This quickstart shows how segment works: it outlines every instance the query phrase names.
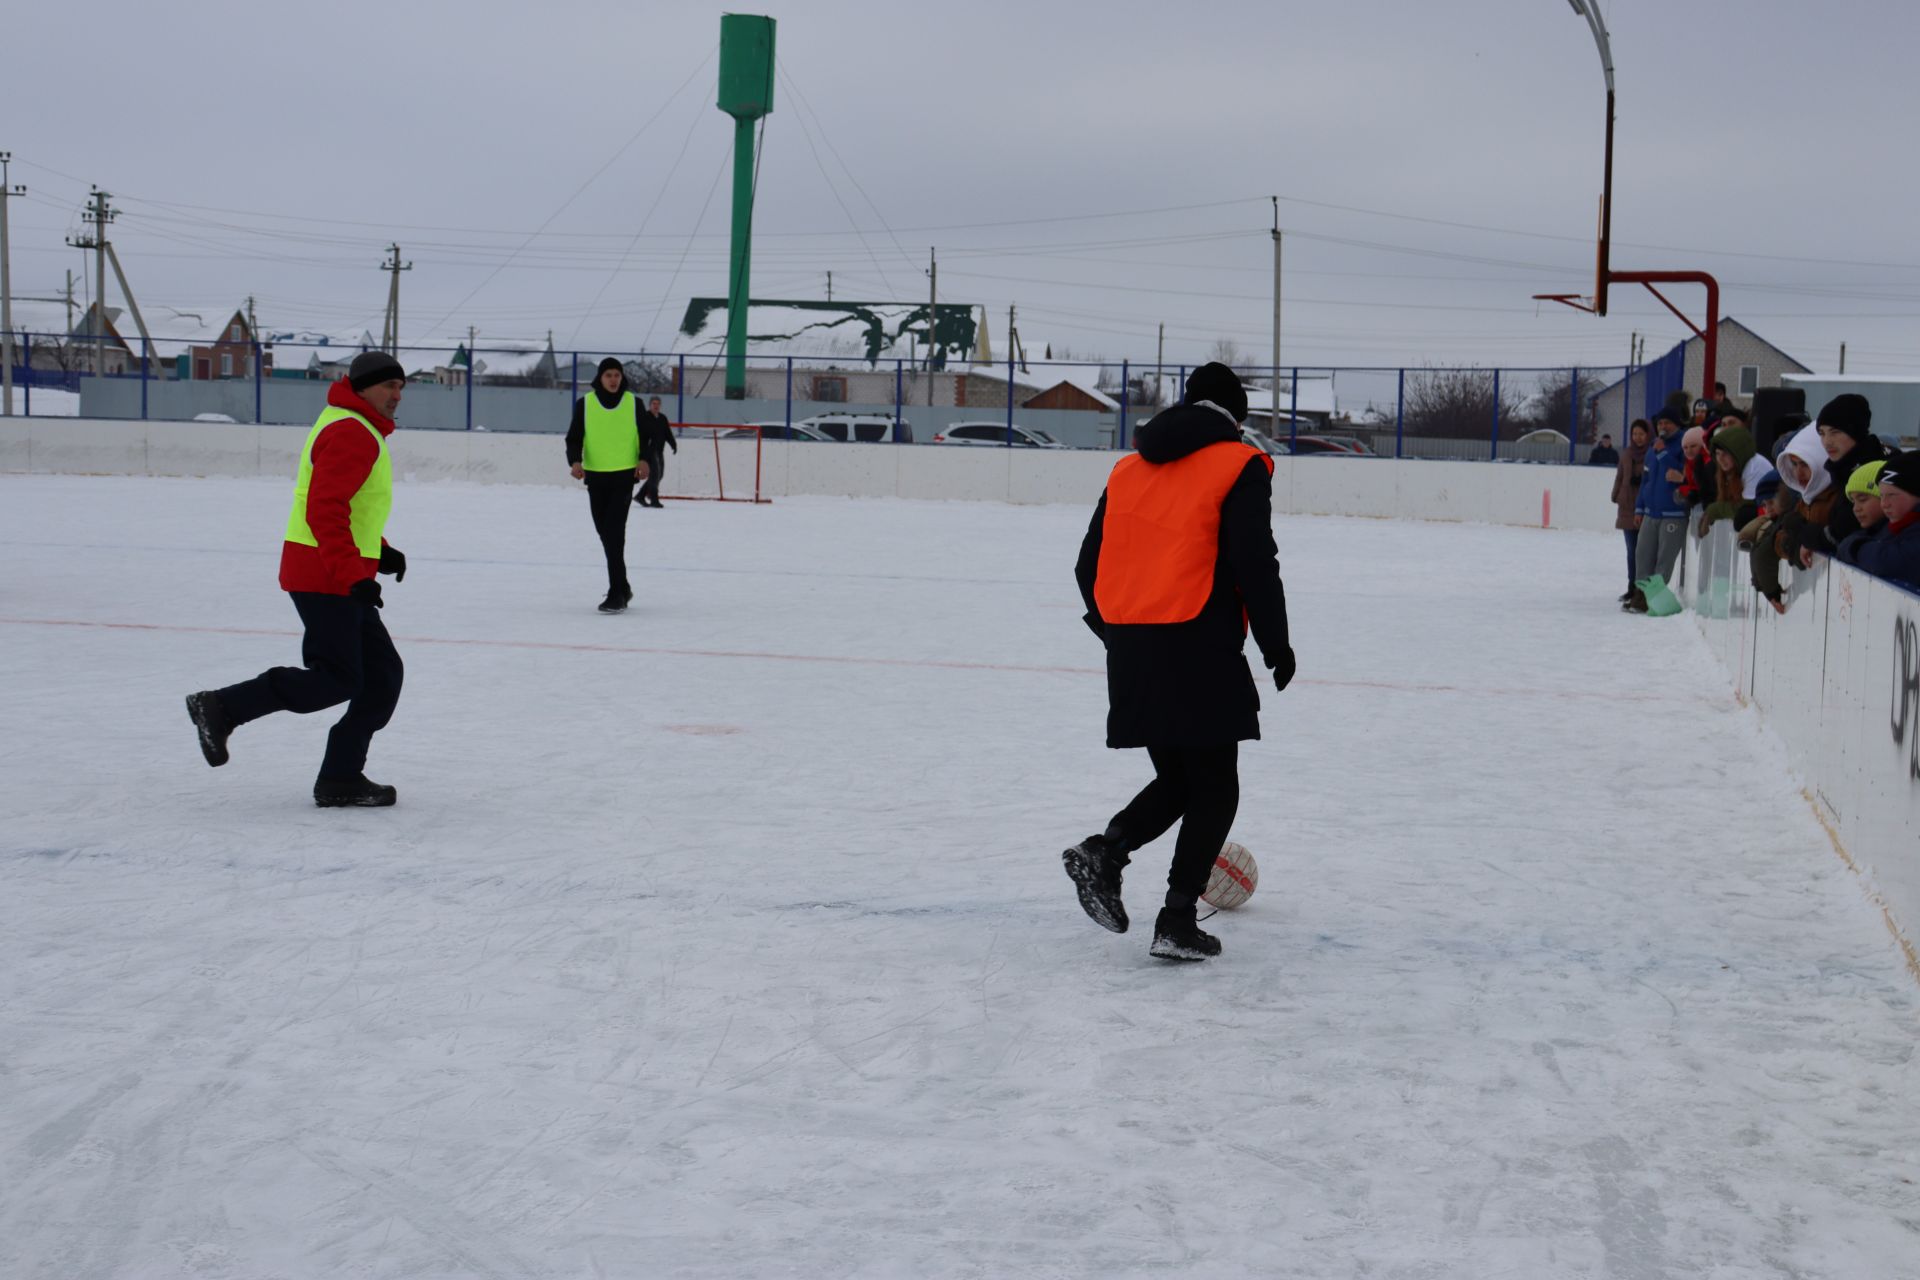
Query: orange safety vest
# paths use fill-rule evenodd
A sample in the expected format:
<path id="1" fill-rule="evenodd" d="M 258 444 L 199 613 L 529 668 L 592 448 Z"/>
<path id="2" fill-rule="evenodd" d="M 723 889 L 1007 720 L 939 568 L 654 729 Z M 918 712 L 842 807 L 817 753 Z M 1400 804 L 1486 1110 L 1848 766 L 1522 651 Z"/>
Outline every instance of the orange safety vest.
<path id="1" fill-rule="evenodd" d="M 1109 624 L 1171 624 L 1189 621 L 1199 616 L 1212 591 L 1217 558 L 1222 504 L 1250 458 L 1261 458 L 1271 476 L 1273 461 L 1263 452 L 1240 442 L 1219 442 L 1178 460 L 1155 464 L 1133 453 L 1117 463 L 1109 479 L 1094 594 L 1101 618 Z"/>

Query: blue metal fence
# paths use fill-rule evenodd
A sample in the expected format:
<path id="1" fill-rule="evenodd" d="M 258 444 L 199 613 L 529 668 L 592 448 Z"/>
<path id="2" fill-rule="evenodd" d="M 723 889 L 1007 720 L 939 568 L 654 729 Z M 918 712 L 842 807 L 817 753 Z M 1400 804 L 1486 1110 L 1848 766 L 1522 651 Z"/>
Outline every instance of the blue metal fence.
<path id="1" fill-rule="evenodd" d="M 902 443 L 957 439 L 946 432 L 955 423 L 1000 425 L 998 443 L 1008 447 L 1067 446 L 1124 449 L 1144 419 L 1178 397 L 1191 364 L 1118 361 L 998 360 L 929 370 L 907 359 L 753 357 L 748 360 L 749 400 L 727 401 L 717 353 L 618 352 L 639 392 L 669 398 L 677 422 L 821 424 L 849 439 L 875 439 L 870 421 L 856 430 L 839 421 L 850 415 L 887 423 L 877 438 Z M 1251 407 L 1248 423 L 1274 452 L 1352 454 L 1504 461 L 1581 461 L 1603 433 L 1623 441 L 1630 418 L 1662 401 L 1683 376 L 1678 357 L 1641 367 L 1383 365 L 1379 366 L 1242 368 Z M 35 359 L 16 366 L 16 409 L 34 416 L 204 418 L 305 425 L 358 349 L 280 341 L 232 348 L 240 376 L 194 379 L 181 356 L 157 357 L 142 342 L 98 350 L 87 340 L 20 334 L 16 350 Z M 400 359 L 415 371 L 401 415 L 411 428 L 563 431 L 572 400 L 586 391 L 602 352 L 402 347 Z M 46 391 L 69 393 L 62 403 L 51 403 Z"/>

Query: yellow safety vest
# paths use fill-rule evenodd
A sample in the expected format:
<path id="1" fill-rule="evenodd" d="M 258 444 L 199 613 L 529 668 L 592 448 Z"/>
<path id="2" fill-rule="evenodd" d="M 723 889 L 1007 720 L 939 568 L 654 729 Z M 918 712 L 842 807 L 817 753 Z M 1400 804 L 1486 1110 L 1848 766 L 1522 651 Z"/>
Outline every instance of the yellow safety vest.
<path id="1" fill-rule="evenodd" d="M 348 418 L 358 422 L 374 436 L 379 455 L 365 480 L 349 501 L 350 530 L 357 550 L 364 558 L 379 559 L 384 529 L 392 504 L 392 479 L 391 458 L 384 436 L 363 416 L 351 410 L 330 406 L 323 411 L 305 441 L 299 461 L 294 498 L 285 533 L 286 541 L 317 548 L 318 542 L 307 521 L 307 506 L 313 471 L 312 449 L 321 432 L 334 423 Z"/>
<path id="2" fill-rule="evenodd" d="M 602 472 L 633 471 L 640 461 L 635 401 L 631 392 L 624 391 L 614 407 L 606 409 L 596 393 L 590 391 L 583 399 L 584 415 L 583 468 L 589 471 Z"/>

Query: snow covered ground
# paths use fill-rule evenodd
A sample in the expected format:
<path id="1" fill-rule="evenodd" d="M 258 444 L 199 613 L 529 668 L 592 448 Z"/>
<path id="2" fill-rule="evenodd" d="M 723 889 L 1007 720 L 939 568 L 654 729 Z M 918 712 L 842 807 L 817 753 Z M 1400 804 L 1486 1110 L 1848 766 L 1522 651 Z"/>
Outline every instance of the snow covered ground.
<path id="1" fill-rule="evenodd" d="M 1877 1278 L 1920 1274 L 1920 992 L 1754 716 L 1733 703 L 1689 623 L 1621 616 L 1616 537 L 1477 527 L 1287 518 L 1278 527 L 1302 673 L 1243 752 L 1239 838 L 1260 858 L 1260 892 L 1214 922 L 1222 959 L 1172 967 L 1082 917 L 1057 859 L 1146 780 L 1143 755 L 1102 749 L 1103 683 L 1070 576 L 1084 509 L 818 500 L 633 512 L 635 610 L 608 618 L 584 495 L 563 489 L 402 485 L 390 534 L 412 565 L 384 614 L 409 665 L 406 693 L 368 768 L 402 794 L 392 811 L 316 811 L 307 794 L 329 717 L 276 717 L 239 731 L 227 769 L 201 762 L 180 697 L 297 659 L 296 617 L 273 583 L 288 483 L 9 476 L 0 480 L 0 1267 L 3 1277 L 888 1277 Z M 1167 864 L 1164 844 L 1135 858 L 1129 903 L 1150 916 Z"/>
<path id="2" fill-rule="evenodd" d="M 78 415 L 80 396 L 78 392 L 58 388 L 36 387 L 31 389 L 31 417 L 74 417 Z M 27 416 L 28 402 L 28 388 L 17 384 L 14 389 L 14 411 L 17 416 Z"/>

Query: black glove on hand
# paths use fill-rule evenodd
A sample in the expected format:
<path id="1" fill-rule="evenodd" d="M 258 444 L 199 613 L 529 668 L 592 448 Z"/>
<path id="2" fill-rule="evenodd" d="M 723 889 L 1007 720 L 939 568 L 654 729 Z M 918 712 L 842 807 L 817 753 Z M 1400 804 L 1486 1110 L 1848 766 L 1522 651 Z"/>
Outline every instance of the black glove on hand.
<path id="1" fill-rule="evenodd" d="M 397 549 L 383 544 L 379 558 L 378 572 L 394 576 L 396 581 L 403 581 L 407 566 L 406 556 Z"/>
<path id="2" fill-rule="evenodd" d="M 362 604 L 369 604 L 377 608 L 382 608 L 381 587 L 374 578 L 368 578 L 356 582 L 349 588 L 348 597 Z"/>
<path id="3" fill-rule="evenodd" d="M 1279 662 L 1272 668 L 1276 690 L 1283 691 L 1287 688 L 1296 673 L 1296 661 L 1290 646 L 1285 650 Z"/>

